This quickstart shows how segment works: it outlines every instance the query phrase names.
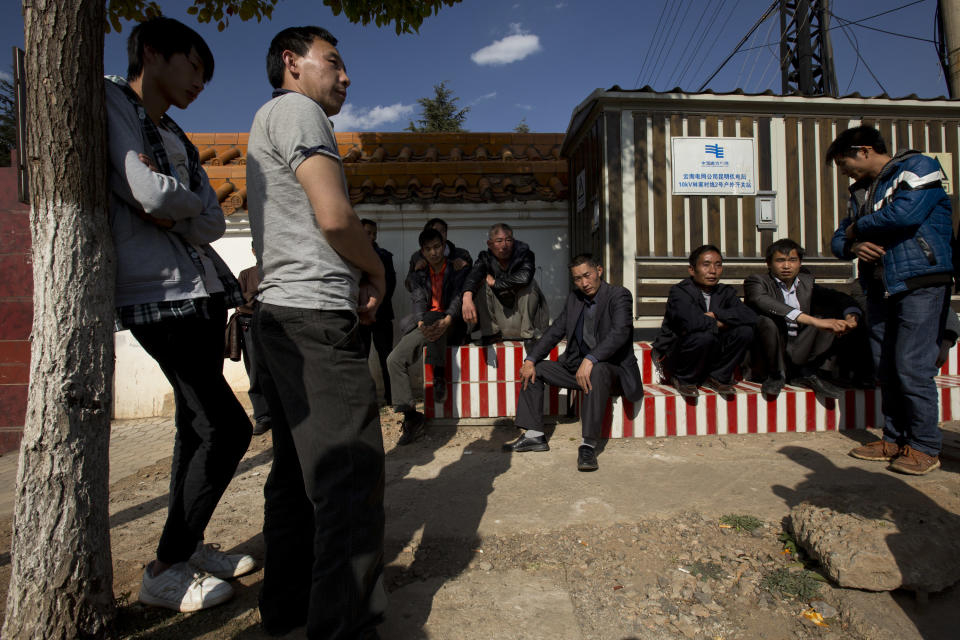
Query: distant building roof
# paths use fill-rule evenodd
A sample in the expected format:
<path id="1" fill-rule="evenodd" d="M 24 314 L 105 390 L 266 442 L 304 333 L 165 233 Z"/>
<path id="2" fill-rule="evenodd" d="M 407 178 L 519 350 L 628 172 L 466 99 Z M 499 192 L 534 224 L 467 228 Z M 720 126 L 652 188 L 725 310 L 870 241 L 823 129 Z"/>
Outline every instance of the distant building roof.
<path id="1" fill-rule="evenodd" d="M 339 151 L 343 161 L 352 203 L 398 204 L 403 203 L 482 203 L 518 200 L 563 201 L 568 197 L 568 163 L 559 157 L 563 134 L 477 133 L 336 133 Z M 189 137 L 199 149 L 201 160 L 226 216 L 246 208 L 246 150 L 249 133 L 189 133 Z"/>

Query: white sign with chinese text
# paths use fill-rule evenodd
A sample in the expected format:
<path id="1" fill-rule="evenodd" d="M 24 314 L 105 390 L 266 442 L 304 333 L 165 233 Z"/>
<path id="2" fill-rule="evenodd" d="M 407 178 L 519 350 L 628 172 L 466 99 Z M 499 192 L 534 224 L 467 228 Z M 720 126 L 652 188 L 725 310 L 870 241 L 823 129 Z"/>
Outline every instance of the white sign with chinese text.
<path id="1" fill-rule="evenodd" d="M 672 158 L 673 194 L 678 195 L 730 195 L 739 196 L 756 194 L 756 179 L 753 138 L 687 137 L 673 137 L 672 141 Z"/>

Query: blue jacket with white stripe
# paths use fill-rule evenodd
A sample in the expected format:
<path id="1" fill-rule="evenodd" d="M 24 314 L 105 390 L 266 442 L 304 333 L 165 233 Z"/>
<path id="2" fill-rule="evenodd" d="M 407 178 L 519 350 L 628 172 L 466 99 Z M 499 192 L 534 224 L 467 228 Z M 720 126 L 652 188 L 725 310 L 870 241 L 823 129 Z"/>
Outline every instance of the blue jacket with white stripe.
<path id="1" fill-rule="evenodd" d="M 862 180 L 850 187 L 851 194 L 847 218 L 842 220 L 832 239 L 831 249 L 838 258 L 851 260 L 856 257 L 850 249 L 854 241 L 868 241 L 883 247 L 886 253 L 876 265 L 860 261 L 859 278 L 864 291 L 875 277 L 874 270 L 881 266 L 880 278 L 887 293 L 892 295 L 924 286 L 949 283 L 953 271 L 951 247 L 952 231 L 952 212 L 951 203 L 941 184 L 941 168 L 936 160 L 911 149 L 898 153 L 869 185 Z M 846 239 L 845 232 L 852 223 L 856 225 L 855 240 Z"/>

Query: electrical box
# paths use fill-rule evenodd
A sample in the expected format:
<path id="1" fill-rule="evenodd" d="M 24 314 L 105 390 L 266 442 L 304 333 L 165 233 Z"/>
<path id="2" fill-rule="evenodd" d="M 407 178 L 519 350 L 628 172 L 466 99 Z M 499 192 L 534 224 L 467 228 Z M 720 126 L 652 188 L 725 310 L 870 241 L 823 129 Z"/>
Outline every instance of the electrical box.
<path id="1" fill-rule="evenodd" d="M 756 217 L 756 226 L 758 230 L 768 229 L 773 230 L 777 230 L 776 203 L 776 191 L 758 191 L 755 199 Z"/>

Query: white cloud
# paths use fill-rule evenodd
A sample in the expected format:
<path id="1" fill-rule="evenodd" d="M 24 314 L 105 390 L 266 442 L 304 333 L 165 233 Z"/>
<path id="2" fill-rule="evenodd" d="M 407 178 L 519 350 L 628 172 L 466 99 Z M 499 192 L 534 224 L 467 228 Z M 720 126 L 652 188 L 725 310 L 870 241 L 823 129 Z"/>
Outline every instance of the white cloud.
<path id="1" fill-rule="evenodd" d="M 560 9 L 564 8 L 568 4 L 566 2 L 560 1 L 555 4 L 555 8 L 559 10 Z"/>
<path id="2" fill-rule="evenodd" d="M 404 105 L 399 102 L 385 107 L 378 105 L 372 108 L 355 107 L 351 104 L 345 104 L 338 115 L 331 118 L 339 131 L 375 130 L 385 124 L 410 118 L 414 114 L 415 104 Z"/>
<path id="3" fill-rule="evenodd" d="M 533 105 L 517 103 L 516 102 L 515 106 L 521 109 L 528 111 L 532 111 L 535 107 Z"/>
<path id="4" fill-rule="evenodd" d="M 542 49 L 538 36 L 523 31 L 519 23 L 512 23 L 510 27 L 510 35 L 494 42 L 471 54 L 471 60 L 479 65 L 502 65 L 521 60 Z"/>
<path id="5" fill-rule="evenodd" d="M 471 102 L 471 106 L 485 100 L 489 100 L 494 98 L 497 96 L 497 92 L 494 91 L 480 96 Z"/>
<path id="6" fill-rule="evenodd" d="M 13 76 L 12 74 L 8 72 L 0 71 L 0 79 L 4 80 L 10 83 L 14 82 L 13 81 Z"/>

